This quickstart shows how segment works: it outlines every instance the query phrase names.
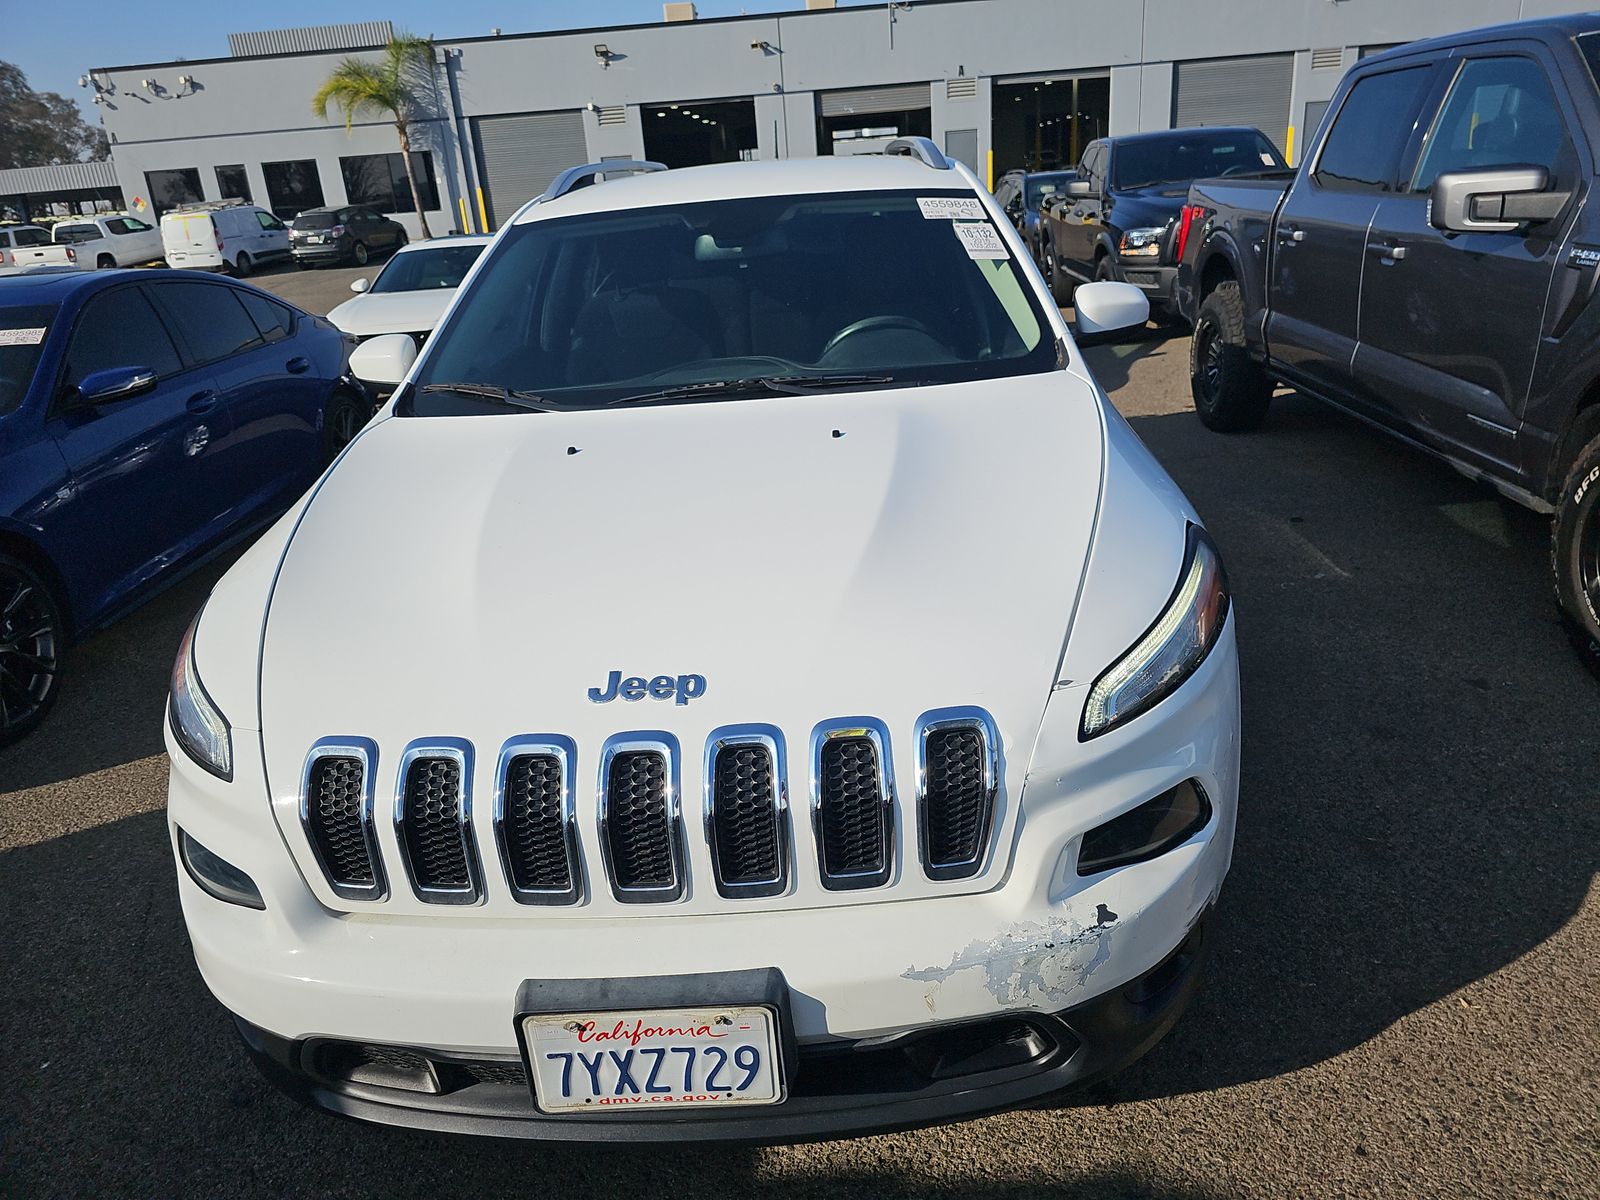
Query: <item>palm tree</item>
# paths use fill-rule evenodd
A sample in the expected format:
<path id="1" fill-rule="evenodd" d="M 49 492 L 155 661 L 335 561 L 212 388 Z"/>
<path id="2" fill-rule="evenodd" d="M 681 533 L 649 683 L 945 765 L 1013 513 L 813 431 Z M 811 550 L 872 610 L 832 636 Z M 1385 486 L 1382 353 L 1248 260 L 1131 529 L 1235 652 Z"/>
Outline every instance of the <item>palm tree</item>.
<path id="1" fill-rule="evenodd" d="M 390 38 L 378 62 L 348 56 L 338 65 L 314 94 L 310 105 L 315 116 L 326 121 L 330 105 L 343 111 L 348 131 L 359 114 L 370 113 L 393 120 L 397 130 L 403 160 L 423 238 L 431 237 L 412 161 L 410 132 L 412 123 L 426 107 L 421 92 L 433 75 L 433 48 L 431 40 L 403 33 Z"/>

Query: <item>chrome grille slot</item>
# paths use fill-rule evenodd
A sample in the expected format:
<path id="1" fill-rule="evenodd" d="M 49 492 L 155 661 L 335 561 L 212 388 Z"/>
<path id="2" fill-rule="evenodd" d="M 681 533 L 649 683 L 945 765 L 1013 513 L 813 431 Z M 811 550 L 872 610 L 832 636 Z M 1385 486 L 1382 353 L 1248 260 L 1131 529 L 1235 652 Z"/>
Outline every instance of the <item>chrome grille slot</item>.
<path id="1" fill-rule="evenodd" d="M 813 822 L 819 851 L 822 882 L 827 889 L 842 890 L 876 887 L 888 882 L 893 868 L 893 785 L 887 729 L 879 722 L 865 718 L 852 718 L 821 724 L 813 734 L 812 772 L 813 788 Z"/>
<path id="2" fill-rule="evenodd" d="M 782 894 L 788 887 L 788 823 L 786 778 L 782 734 L 771 726 L 730 726 L 713 732 L 708 740 L 705 769 L 706 791 L 706 827 L 718 891 L 724 898 L 751 898 Z"/>
<path id="3" fill-rule="evenodd" d="M 601 757 L 599 815 L 601 842 L 613 895 L 621 903 L 667 902 L 681 898 L 685 890 L 679 802 L 677 741 L 669 734 L 654 732 L 619 735 L 607 741 Z"/>
<path id="4" fill-rule="evenodd" d="M 513 739 L 503 747 L 497 777 L 495 820 L 496 840 L 511 893 L 520 903 L 556 905 L 576 903 L 581 894 L 574 812 L 573 768 L 576 754 L 572 740 L 554 735 Z"/>
<path id="5" fill-rule="evenodd" d="M 368 901 L 382 900 L 386 894 L 386 883 L 374 832 L 372 779 L 377 757 L 376 746 L 366 739 L 340 738 L 317 742 L 307 759 L 301 788 L 300 819 L 314 855 L 331 889 L 343 899 Z"/>
<path id="6" fill-rule="evenodd" d="M 396 832 L 405 860 L 413 891 L 424 903 L 471 904 L 481 899 L 482 890 L 471 826 L 470 782 L 471 778 L 471 750 L 469 744 L 450 738 L 411 744 L 401 759 L 395 815 Z"/>
<path id="7" fill-rule="evenodd" d="M 924 871 L 931 880 L 948 880 L 969 877 L 980 870 L 988 845 L 997 788 L 998 766 L 998 738 L 991 719 L 981 709 L 957 708 L 929 712 L 917 721 L 916 736 L 919 842 Z"/>

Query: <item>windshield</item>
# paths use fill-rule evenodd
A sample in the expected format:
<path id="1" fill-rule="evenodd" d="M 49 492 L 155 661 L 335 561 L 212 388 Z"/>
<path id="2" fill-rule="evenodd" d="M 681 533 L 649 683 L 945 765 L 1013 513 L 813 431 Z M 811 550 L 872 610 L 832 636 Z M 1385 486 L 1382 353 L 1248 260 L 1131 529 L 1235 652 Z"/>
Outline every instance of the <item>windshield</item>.
<path id="1" fill-rule="evenodd" d="M 457 288 L 466 273 L 485 248 L 485 243 L 472 244 L 410 250 L 393 257 L 373 283 L 370 293 L 399 292 Z"/>
<path id="2" fill-rule="evenodd" d="M 1125 142 L 1116 147 L 1113 186 L 1118 189 L 1136 189 L 1160 183 L 1186 183 L 1196 179 L 1256 173 L 1287 168 L 1277 150 L 1267 138 L 1255 130 L 1206 131 L 1191 130 L 1170 136 Z"/>
<path id="3" fill-rule="evenodd" d="M 332 227 L 336 222 L 336 214 L 331 212 L 310 212 L 300 214 L 291 222 L 292 228 L 298 230 L 327 229 Z"/>
<path id="4" fill-rule="evenodd" d="M 0 416 L 10 412 L 20 404 L 28 389 L 41 354 L 48 327 L 55 314 L 56 306 L 50 305 L 0 308 Z"/>
<path id="5" fill-rule="evenodd" d="M 682 402 L 734 396 L 739 389 L 725 385 L 679 395 L 685 385 L 751 384 L 750 394 L 771 394 L 758 381 L 782 380 L 787 388 L 846 375 L 850 387 L 952 382 L 1049 370 L 1057 363 L 1046 316 L 991 223 L 926 215 L 918 200 L 961 199 L 982 212 L 971 192 L 934 190 L 743 198 L 528 222 L 507 231 L 444 327 L 433 338 L 401 415 L 430 415 L 485 411 L 486 401 L 441 389 L 459 382 L 542 401 L 548 407 L 585 408 L 638 399 Z"/>
<path id="6" fill-rule="evenodd" d="M 100 238 L 102 234 L 98 226 L 91 224 L 77 224 L 73 225 L 57 225 L 53 232 L 54 239 L 57 244 L 76 244 Z"/>
<path id="7" fill-rule="evenodd" d="M 1029 175 L 1026 181 L 1026 207 L 1030 210 L 1037 209 L 1045 198 L 1063 189 L 1066 183 L 1076 177 L 1076 172 L 1072 171 L 1057 172 Z"/>

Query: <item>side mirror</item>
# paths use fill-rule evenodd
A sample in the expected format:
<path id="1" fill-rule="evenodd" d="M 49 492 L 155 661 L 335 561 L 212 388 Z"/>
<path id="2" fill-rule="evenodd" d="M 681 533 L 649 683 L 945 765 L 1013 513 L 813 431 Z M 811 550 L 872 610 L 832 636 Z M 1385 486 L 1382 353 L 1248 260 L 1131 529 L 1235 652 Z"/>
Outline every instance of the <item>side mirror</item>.
<path id="1" fill-rule="evenodd" d="M 350 356 L 350 371 L 360 380 L 367 383 L 392 387 L 401 384 L 417 357 L 417 345 L 408 334 L 386 334 L 369 339 L 356 348 Z"/>
<path id="2" fill-rule="evenodd" d="M 1493 169 L 1446 172 L 1437 177 L 1431 189 L 1429 221 L 1433 227 L 1450 232 L 1515 232 L 1525 225 L 1553 220 L 1566 206 L 1571 193 L 1545 190 L 1549 185 L 1549 171 L 1539 166 L 1514 166 Z"/>
<path id="3" fill-rule="evenodd" d="M 371 282 L 364 278 L 358 278 L 350 283 L 350 290 L 355 293 L 359 294 L 367 292 L 371 286 Z"/>
<path id="4" fill-rule="evenodd" d="M 1082 198 L 1091 195 L 1091 186 L 1089 180 L 1079 179 L 1074 179 L 1066 183 L 1064 191 L 1067 196 L 1075 198 Z"/>
<path id="5" fill-rule="evenodd" d="M 1149 303 L 1143 292 L 1132 284 L 1113 281 L 1101 281 L 1080 285 L 1074 292 L 1073 302 L 1076 314 L 1074 337 L 1080 346 L 1114 340 L 1113 334 L 1143 327 L 1149 318 Z"/>
<path id="6" fill-rule="evenodd" d="M 157 381 L 157 374 L 152 368 L 140 366 L 131 366 L 104 369 L 87 374 L 77 385 L 76 398 L 79 404 L 100 404 L 128 398 L 152 389 Z"/>

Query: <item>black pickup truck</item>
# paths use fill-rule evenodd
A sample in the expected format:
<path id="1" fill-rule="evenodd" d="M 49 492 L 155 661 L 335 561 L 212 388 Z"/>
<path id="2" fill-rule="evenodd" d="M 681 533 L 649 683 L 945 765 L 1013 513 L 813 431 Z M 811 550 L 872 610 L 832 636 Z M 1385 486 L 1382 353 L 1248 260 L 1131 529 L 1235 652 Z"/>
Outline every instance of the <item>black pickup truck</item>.
<path id="1" fill-rule="evenodd" d="M 1205 425 L 1224 432 L 1254 428 L 1265 419 L 1275 383 L 1291 385 L 1419 446 L 1537 511 L 1554 514 L 1552 558 L 1557 596 L 1577 644 L 1600 671 L 1600 229 L 1600 210 L 1587 204 L 1600 156 L 1600 17 L 1590 15 L 1518 23 L 1411 44 L 1364 59 L 1344 77 L 1296 174 L 1288 181 L 1212 179 L 1195 182 L 1175 233 L 1179 305 L 1194 327 L 1190 365 L 1194 404 Z"/>
<path id="2" fill-rule="evenodd" d="M 1208 127 L 1149 132 L 1096 139 L 1086 147 L 1074 177 L 1041 205 L 1040 264 L 1057 300 L 1067 304 L 1077 283 L 1112 279 L 1140 287 L 1158 319 L 1176 316 L 1174 232 L 1192 180 L 1208 176 L 1235 177 L 1288 170 L 1271 140 L 1253 127 Z"/>

